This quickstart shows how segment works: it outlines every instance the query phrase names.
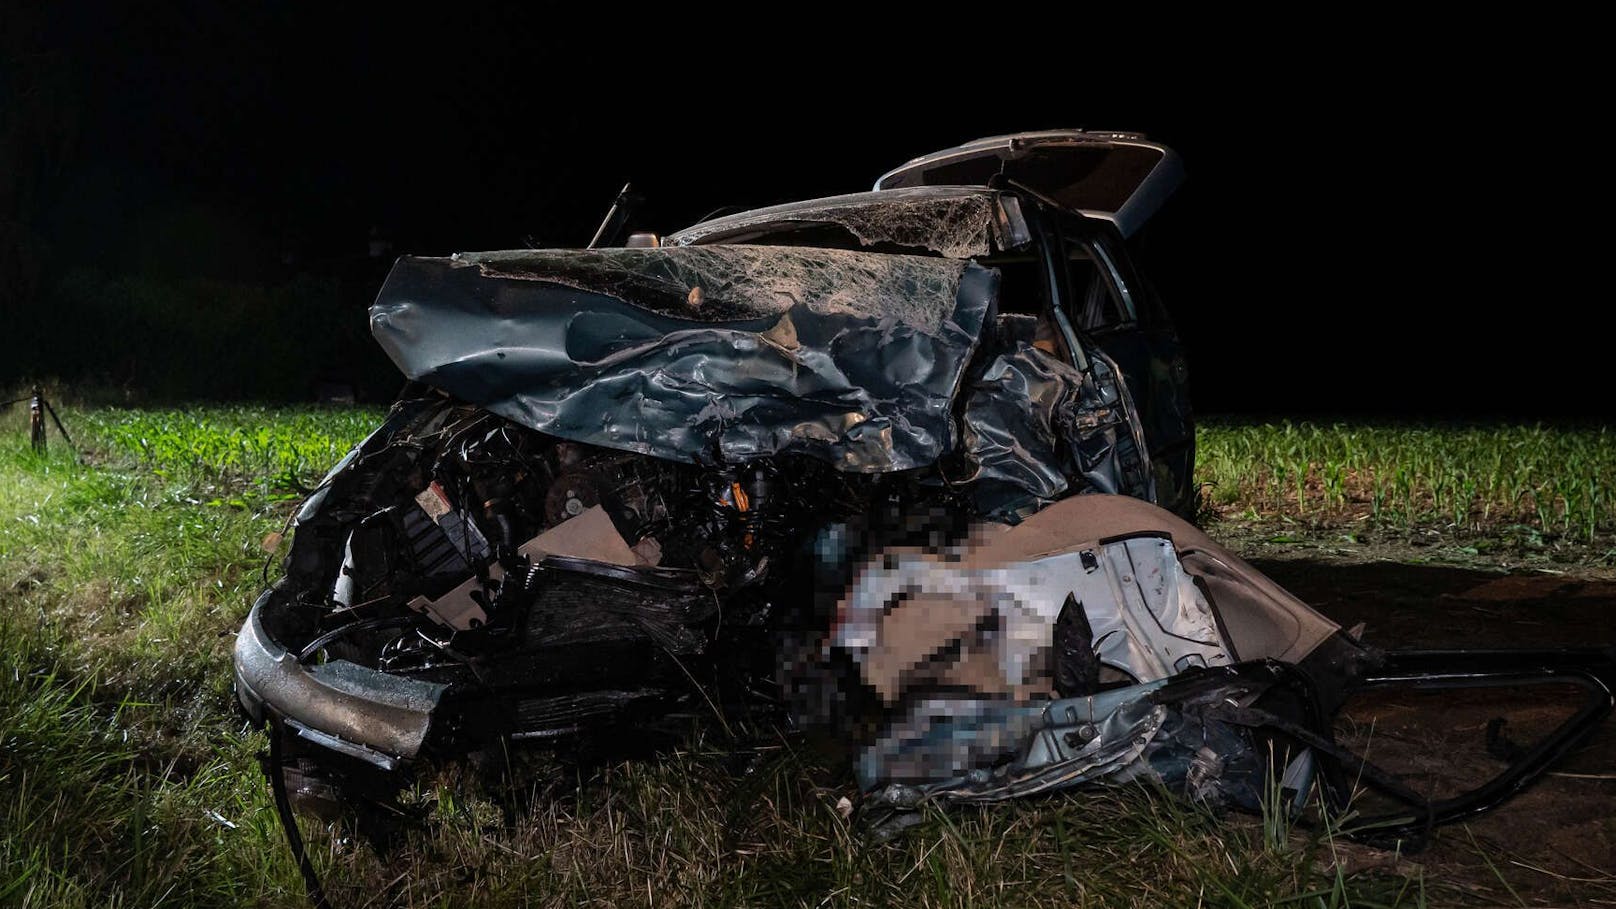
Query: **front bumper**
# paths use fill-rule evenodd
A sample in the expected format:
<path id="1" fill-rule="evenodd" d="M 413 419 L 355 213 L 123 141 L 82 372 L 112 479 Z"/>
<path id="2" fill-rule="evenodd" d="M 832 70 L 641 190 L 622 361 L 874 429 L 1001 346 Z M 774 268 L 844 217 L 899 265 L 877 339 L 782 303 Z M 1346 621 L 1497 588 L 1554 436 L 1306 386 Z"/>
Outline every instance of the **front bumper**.
<path id="1" fill-rule="evenodd" d="M 260 596 L 239 633 L 234 650 L 234 679 L 237 698 L 249 716 L 259 723 L 272 718 L 285 721 L 311 741 L 382 765 L 415 758 L 423 748 L 432 725 L 433 714 L 448 686 L 398 677 L 340 659 L 307 666 L 268 634 L 261 615 L 274 596 L 272 590 Z"/>

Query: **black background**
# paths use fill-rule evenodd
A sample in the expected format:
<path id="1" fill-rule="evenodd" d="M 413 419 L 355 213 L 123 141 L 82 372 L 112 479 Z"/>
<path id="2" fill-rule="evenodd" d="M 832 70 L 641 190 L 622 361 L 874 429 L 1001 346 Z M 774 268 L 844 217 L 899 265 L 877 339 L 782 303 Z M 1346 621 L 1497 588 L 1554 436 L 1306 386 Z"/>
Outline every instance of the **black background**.
<path id="1" fill-rule="evenodd" d="M 43 12 L 7 11 L 8 229 L 42 276 L 33 290 L 7 292 L 5 306 L 48 313 L 51 275 L 88 262 L 105 271 L 172 272 L 271 282 L 288 270 L 344 274 L 346 292 L 332 319 L 359 325 L 386 263 L 366 256 L 373 230 L 399 253 L 432 254 L 527 245 L 583 245 L 625 179 L 650 200 L 635 226 L 667 233 L 723 205 L 751 206 L 866 189 L 877 175 L 913 156 L 988 134 L 1060 126 L 1140 130 L 1180 151 L 1190 179 L 1150 228 L 1144 255 L 1188 346 L 1197 408 L 1215 412 L 1610 418 L 1605 290 L 1583 267 L 1596 259 L 1606 181 L 1579 141 L 1574 85 L 1501 53 L 1445 58 L 1451 44 L 1309 31 L 1310 43 L 1233 40 L 1209 30 L 1181 49 L 1136 27 L 1064 31 L 1002 11 L 976 22 L 789 21 L 737 33 L 746 22 L 809 18 L 802 7 L 693 25 L 678 8 L 605 10 L 605 22 L 579 24 L 576 9 L 416 14 L 280 5 L 180 5 L 157 11 L 57 5 Z"/>

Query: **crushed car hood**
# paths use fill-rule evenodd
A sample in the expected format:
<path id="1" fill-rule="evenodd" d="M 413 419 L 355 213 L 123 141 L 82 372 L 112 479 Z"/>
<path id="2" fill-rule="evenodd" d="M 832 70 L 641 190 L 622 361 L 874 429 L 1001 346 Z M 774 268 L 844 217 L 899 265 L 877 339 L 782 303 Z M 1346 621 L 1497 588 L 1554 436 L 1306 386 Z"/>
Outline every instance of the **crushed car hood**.
<path id="1" fill-rule="evenodd" d="M 843 471 L 869 473 L 930 466 L 957 441 L 949 409 L 997 295 L 998 273 L 965 261 L 811 248 L 715 245 L 658 249 L 526 250 L 398 260 L 370 311 L 372 333 L 403 373 L 451 395 L 555 437 L 688 463 L 739 462 L 763 456 L 801 454 L 825 460 Z"/>

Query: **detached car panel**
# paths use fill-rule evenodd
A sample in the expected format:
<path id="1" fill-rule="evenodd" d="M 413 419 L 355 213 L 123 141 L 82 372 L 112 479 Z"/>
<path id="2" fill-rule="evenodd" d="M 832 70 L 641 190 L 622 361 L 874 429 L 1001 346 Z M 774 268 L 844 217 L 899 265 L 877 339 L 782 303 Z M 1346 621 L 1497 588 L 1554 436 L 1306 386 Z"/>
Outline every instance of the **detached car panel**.
<path id="1" fill-rule="evenodd" d="M 1081 130 L 1050 130 L 985 138 L 917 158 L 879 177 L 874 187 L 879 190 L 925 186 L 986 186 L 996 180 L 1013 181 L 1066 210 L 1112 221 L 1125 238 L 1137 232 L 1158 210 L 1184 180 L 1184 168 L 1178 155 L 1166 146 L 1150 141 L 1140 134 Z"/>

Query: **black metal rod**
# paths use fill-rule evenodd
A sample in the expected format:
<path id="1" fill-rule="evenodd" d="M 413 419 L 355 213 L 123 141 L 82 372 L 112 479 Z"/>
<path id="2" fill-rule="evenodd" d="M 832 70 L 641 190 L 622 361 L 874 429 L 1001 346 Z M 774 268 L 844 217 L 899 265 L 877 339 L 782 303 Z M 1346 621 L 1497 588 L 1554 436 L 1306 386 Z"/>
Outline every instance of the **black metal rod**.
<path id="1" fill-rule="evenodd" d="M 1383 662 L 1365 677 L 1364 684 L 1371 685 L 1424 679 L 1453 681 L 1467 677 L 1482 679 L 1494 678 L 1501 674 L 1538 675 L 1565 673 L 1589 674 L 1602 679 L 1609 688 L 1616 688 L 1616 648 L 1546 648 L 1525 650 L 1413 650 L 1385 652 Z"/>
<path id="2" fill-rule="evenodd" d="M 1408 799 L 1406 793 L 1375 786 L 1413 809 L 1412 815 L 1400 812 L 1356 819 L 1352 826 L 1363 834 L 1378 837 L 1419 837 L 1434 827 L 1449 824 L 1491 810 L 1522 791 L 1595 730 L 1616 705 L 1612 690 L 1616 674 L 1616 657 L 1611 650 L 1565 649 L 1525 651 L 1408 651 L 1387 653 L 1385 663 L 1364 679 L 1357 690 L 1384 689 L 1445 690 L 1563 684 L 1580 687 L 1588 694 L 1579 709 L 1499 774 L 1467 792 L 1443 800 Z"/>
<path id="3" fill-rule="evenodd" d="M 272 719 L 269 727 L 270 739 L 270 750 L 268 774 L 276 808 L 294 858 L 299 868 L 311 904 L 317 909 L 332 909 L 323 891 L 317 873 L 308 857 L 285 786 L 284 771 L 283 737 L 286 733 L 284 725 L 277 719 Z"/>
<path id="4" fill-rule="evenodd" d="M 59 418 L 54 408 L 46 398 L 41 397 L 41 401 L 56 427 L 69 447 L 74 449 L 76 454 L 76 447 Z"/>
<path id="5" fill-rule="evenodd" d="M 631 184 L 626 182 L 614 201 L 607 214 L 586 248 L 594 249 L 613 241 L 629 216 L 632 203 Z"/>

